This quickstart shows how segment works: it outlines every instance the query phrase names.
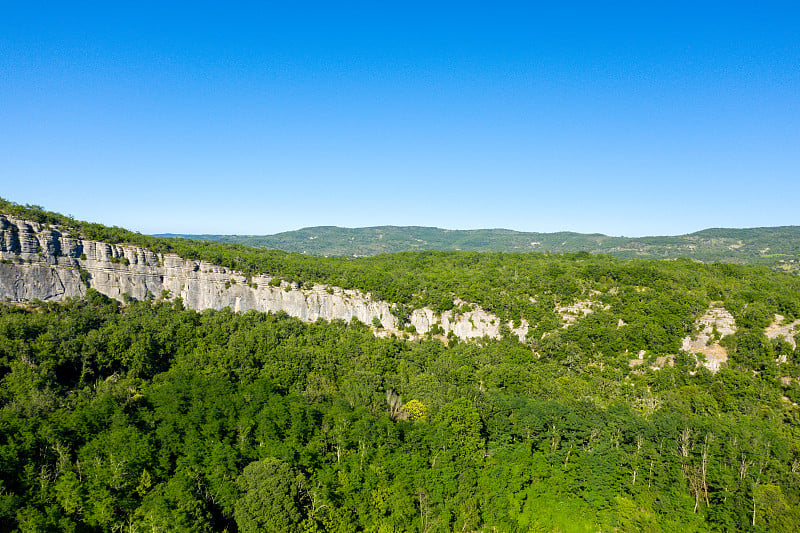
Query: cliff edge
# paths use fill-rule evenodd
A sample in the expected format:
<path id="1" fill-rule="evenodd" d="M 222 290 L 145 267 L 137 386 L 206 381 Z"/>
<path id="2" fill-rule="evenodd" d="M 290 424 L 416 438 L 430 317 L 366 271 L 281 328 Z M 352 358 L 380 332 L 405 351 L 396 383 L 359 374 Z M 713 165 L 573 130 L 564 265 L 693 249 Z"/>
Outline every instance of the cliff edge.
<path id="1" fill-rule="evenodd" d="M 356 319 L 370 325 L 380 321 L 382 334 L 398 333 L 398 322 L 388 302 L 376 300 L 358 291 L 318 285 L 308 288 L 282 282 L 276 283 L 268 274 L 245 277 L 242 273 L 203 261 L 187 260 L 173 254 L 157 254 L 143 247 L 111 244 L 84 239 L 70 228 L 46 225 L 0 214 L 0 299 L 15 302 L 31 300 L 56 301 L 85 295 L 88 287 L 119 301 L 125 301 L 125 295 L 138 300 L 158 297 L 169 298 L 180 297 L 188 308 L 196 310 L 230 308 L 234 311 L 283 312 L 308 322 L 320 319 L 349 321 Z M 438 314 L 427 308 L 414 310 L 408 320 L 418 334 L 425 334 L 435 326 L 441 335 L 452 334 L 462 339 L 500 336 L 501 319 L 474 306 L 472 310 L 456 316 L 449 312 Z M 527 332 L 527 323 L 511 331 L 523 341 Z"/>

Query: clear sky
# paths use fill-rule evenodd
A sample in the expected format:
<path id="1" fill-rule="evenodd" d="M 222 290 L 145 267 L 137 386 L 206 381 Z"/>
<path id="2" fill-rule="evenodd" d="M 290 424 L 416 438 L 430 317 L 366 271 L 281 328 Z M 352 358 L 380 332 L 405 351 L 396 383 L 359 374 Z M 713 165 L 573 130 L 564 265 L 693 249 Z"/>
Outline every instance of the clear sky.
<path id="1" fill-rule="evenodd" d="M 800 8 L 796 2 L 682 2 L 492 3 L 374 2 L 262 2 L 8 2 L 0 15 L 0 196 L 19 203 L 32 203 L 79 218 L 146 232 L 266 234 L 309 226 L 425 225 L 456 229 L 502 227 L 519 230 L 600 232 L 613 235 L 680 234 L 708 227 L 800 226 Z"/>

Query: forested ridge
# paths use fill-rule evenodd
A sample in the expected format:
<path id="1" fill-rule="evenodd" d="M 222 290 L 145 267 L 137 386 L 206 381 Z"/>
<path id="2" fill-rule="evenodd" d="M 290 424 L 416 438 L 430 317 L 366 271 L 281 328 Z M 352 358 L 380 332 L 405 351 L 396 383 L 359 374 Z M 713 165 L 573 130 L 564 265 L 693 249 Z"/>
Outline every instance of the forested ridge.
<path id="1" fill-rule="evenodd" d="M 625 261 L 603 254 L 590 254 L 586 251 L 562 254 L 524 253 L 488 253 L 447 251 L 407 252 L 360 258 L 344 257 L 317 257 L 216 242 L 152 237 L 120 228 L 79 221 L 35 206 L 22 206 L 0 199 L 0 211 L 44 224 L 58 225 L 86 238 L 113 244 L 131 244 L 145 247 L 157 253 L 174 253 L 186 259 L 200 259 L 248 274 L 263 273 L 298 285 L 320 283 L 370 293 L 373 298 L 397 304 L 400 317 L 410 309 L 428 306 L 438 311 L 454 309 L 458 300 L 476 304 L 505 320 L 520 321 L 524 319 L 534 325 L 540 324 L 538 334 L 556 327 L 555 304 L 568 305 L 590 293 L 599 292 L 599 300 L 628 322 L 644 319 L 647 313 L 660 313 L 668 320 L 681 320 L 684 326 L 672 325 L 669 335 L 678 338 L 691 329 L 690 323 L 711 300 L 722 300 L 738 319 L 747 303 L 759 303 L 747 313 L 764 315 L 759 320 L 769 320 L 772 311 L 788 318 L 800 318 L 800 277 L 769 273 L 767 269 L 728 264 L 703 264 L 686 259 L 668 261 L 644 259 Z M 635 287 L 652 289 L 646 295 Z M 617 285 L 625 290 L 608 291 Z"/>
<path id="2" fill-rule="evenodd" d="M 313 281 L 362 290 L 393 303 L 399 316 L 423 305 L 456 312 L 473 303 L 509 321 L 530 324 L 524 343 L 512 336 L 467 342 L 430 336 L 416 340 L 376 337 L 370 324 L 319 321 L 308 325 L 286 315 L 187 310 L 179 299 L 120 303 L 89 290 L 86 298 L 59 303 L 0 304 L 0 531 L 430 531 L 796 531 L 800 522 L 800 383 L 800 351 L 790 338 L 768 338 L 767 326 L 800 320 L 800 277 L 762 267 L 674 260 L 623 260 L 605 255 L 453 252 L 412 252 L 364 258 L 320 258 L 220 244 L 155 238 L 5 202 L 0 211 L 73 230 L 91 239 L 139 245 L 299 283 Z M 714 374 L 682 348 L 681 339 L 698 334 L 698 320 L 712 305 L 732 314 L 737 331 L 712 338 L 726 349 L 727 362 Z M 564 308 L 582 304 L 587 311 L 565 321 Z"/>
<path id="3" fill-rule="evenodd" d="M 714 228 L 676 236 L 648 236 L 635 238 L 571 232 L 523 232 L 504 229 L 450 230 L 428 227 L 408 227 L 384 226 L 361 228 L 347 228 L 324 226 L 307 228 L 270 235 L 185 235 L 165 234 L 161 236 L 178 237 L 284 250 L 291 252 L 323 256 L 369 256 L 407 251 L 455 251 L 569 253 L 583 251 L 594 253 L 605 253 L 622 258 L 642 258 L 657 259 L 686 257 L 706 262 L 718 262 L 762 264 L 775 269 L 797 271 L 800 266 L 800 227 L 794 226 L 733 229 Z"/>

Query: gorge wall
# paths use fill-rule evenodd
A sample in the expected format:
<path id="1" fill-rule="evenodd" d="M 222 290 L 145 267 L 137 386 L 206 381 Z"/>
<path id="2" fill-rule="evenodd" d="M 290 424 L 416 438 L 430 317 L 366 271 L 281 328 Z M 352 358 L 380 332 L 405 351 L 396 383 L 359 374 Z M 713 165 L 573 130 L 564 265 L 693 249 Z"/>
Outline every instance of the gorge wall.
<path id="1" fill-rule="evenodd" d="M 376 300 L 358 291 L 318 285 L 308 288 L 285 283 L 271 286 L 272 277 L 260 274 L 247 279 L 242 273 L 203 261 L 186 260 L 174 254 L 158 254 L 141 247 L 111 244 L 83 239 L 67 228 L 51 227 L 5 215 L 0 215 L 0 300 L 19 302 L 30 300 L 56 301 L 83 296 L 89 287 L 109 297 L 123 301 L 126 294 L 138 300 L 155 297 L 181 297 L 186 307 L 196 310 L 230 308 L 235 311 L 284 312 L 305 321 L 341 319 L 348 322 L 355 319 L 371 326 L 376 317 L 383 327 L 379 334 L 399 333 L 397 320 L 389 303 Z M 427 308 L 414 310 L 408 319 L 418 334 L 426 334 L 433 326 L 439 326 L 444 335 L 453 334 L 462 339 L 500 336 L 501 320 L 476 307 L 471 311 L 455 316 L 448 311 L 439 315 Z M 510 330 L 523 340 L 528 330 L 524 321 L 521 327 Z"/>

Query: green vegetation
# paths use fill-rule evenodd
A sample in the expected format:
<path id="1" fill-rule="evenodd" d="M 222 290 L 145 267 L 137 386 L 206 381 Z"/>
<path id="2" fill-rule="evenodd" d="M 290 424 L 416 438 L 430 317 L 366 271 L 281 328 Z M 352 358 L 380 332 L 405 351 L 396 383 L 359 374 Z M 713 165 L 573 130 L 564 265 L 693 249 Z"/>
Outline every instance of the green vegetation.
<path id="1" fill-rule="evenodd" d="M 0 210 L 38 221 L 74 228 L 87 238 L 116 244 L 127 243 L 143 246 L 160 253 L 175 253 L 187 259 L 204 260 L 240 271 L 249 276 L 264 272 L 274 277 L 272 285 L 280 279 L 299 285 L 317 283 L 359 290 L 396 305 L 395 315 L 402 319 L 414 308 L 428 306 L 437 311 L 465 311 L 454 304 L 458 299 L 478 305 L 503 319 L 520 323 L 524 318 L 535 328 L 535 339 L 558 326 L 554 306 L 570 304 L 597 290 L 601 304 L 610 306 L 610 312 L 593 314 L 593 319 L 608 325 L 608 320 L 621 318 L 632 325 L 627 331 L 638 331 L 642 341 L 629 346 L 665 353 L 676 350 L 674 340 L 691 330 L 691 323 L 710 300 L 723 300 L 737 319 L 748 304 L 763 300 L 766 311 L 791 318 L 800 317 L 800 277 L 771 273 L 767 269 L 725 264 L 702 264 L 687 260 L 665 261 L 642 260 L 624 261 L 602 254 L 592 255 L 584 251 L 567 254 L 447 252 L 408 252 L 361 258 L 336 257 L 326 258 L 205 241 L 160 238 L 75 220 L 34 207 L 0 202 Z M 609 291 L 616 285 L 625 286 L 623 291 Z"/>
<path id="2" fill-rule="evenodd" d="M 0 210 L 43 223 L 70 227 L 92 239 L 136 244 L 257 274 L 262 271 L 304 286 L 315 282 L 363 290 L 395 304 L 395 315 L 402 318 L 421 305 L 462 314 L 474 303 L 515 324 L 530 323 L 527 341 L 519 342 L 504 325 L 502 339 L 471 342 L 377 338 L 368 325 L 336 321 L 305 324 L 284 314 L 184 310 L 180 299 L 117 303 L 90 289 L 84 300 L 0 306 L 0 531 L 425 531 L 796 531 L 800 516 L 800 349 L 763 333 L 778 313 L 788 321 L 800 319 L 800 277 L 758 266 L 617 258 L 580 252 L 565 254 L 446 252 L 409 252 L 365 258 L 322 258 L 210 242 L 164 239 L 77 221 L 33 207 L 5 203 Z M 731 336 L 714 335 L 728 349 L 729 363 L 713 375 L 679 347 L 713 300 L 733 314 L 738 330 Z M 583 302 L 594 310 L 565 328 L 558 308 Z M 640 352 L 643 364 L 630 366 Z"/>
<path id="3" fill-rule="evenodd" d="M 528 233 L 502 229 L 470 230 L 449 230 L 427 227 L 407 227 L 385 226 L 362 228 L 343 228 L 331 226 L 322 226 L 262 236 L 248 235 L 185 235 L 165 234 L 160 236 L 206 240 L 264 248 L 274 248 L 296 253 L 323 256 L 371 256 L 383 253 L 394 253 L 406 251 L 446 251 L 515 252 L 546 251 L 569 252 L 585 250 L 597 250 L 610 246 L 616 246 L 626 243 L 629 239 L 605 236 L 599 234 L 585 235 L 571 232 L 549 233 Z"/>
<path id="4" fill-rule="evenodd" d="M 755 374 L 748 363 L 736 363 L 714 375 L 682 359 L 673 367 L 632 371 L 608 358 L 606 365 L 569 362 L 570 351 L 533 355 L 529 347 L 509 339 L 472 344 L 375 338 L 365 325 L 321 322 L 306 324 L 283 315 L 185 310 L 179 303 L 131 302 L 124 306 L 91 291 L 84 301 L 0 308 L 0 531 L 109 531 L 113 530 L 242 531 L 623 531 L 794 531 L 800 518 L 800 448 L 798 407 L 781 396 L 798 397 L 797 385 L 784 389 L 774 363 Z M 779 372 L 798 376 L 797 352 Z"/>
<path id="5" fill-rule="evenodd" d="M 316 227 L 264 236 L 236 235 L 162 235 L 274 249 L 319 256 L 367 256 L 408 251 L 548 252 L 553 253 L 569 253 L 583 251 L 608 254 L 622 258 L 642 258 L 657 259 L 686 257 L 705 262 L 753 263 L 767 265 L 774 268 L 796 271 L 800 266 L 800 226 L 740 229 L 709 229 L 686 235 L 632 238 L 568 232 L 548 233 L 520 232 L 502 229 L 468 230 L 446 230 L 437 228 L 381 226 L 366 228 Z"/>

